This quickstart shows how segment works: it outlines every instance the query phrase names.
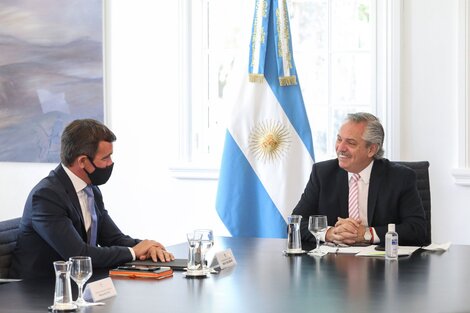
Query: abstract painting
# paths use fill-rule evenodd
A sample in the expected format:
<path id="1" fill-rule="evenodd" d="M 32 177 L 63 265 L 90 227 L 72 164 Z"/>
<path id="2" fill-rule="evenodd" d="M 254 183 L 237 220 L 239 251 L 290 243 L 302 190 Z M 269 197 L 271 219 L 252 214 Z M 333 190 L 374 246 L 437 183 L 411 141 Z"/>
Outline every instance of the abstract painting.
<path id="1" fill-rule="evenodd" d="M 0 5 L 0 162 L 40 162 L 55 163 L 60 161 L 60 137 L 63 129 L 71 121 L 78 118 L 92 118 L 103 121 L 104 117 L 103 52 L 103 0 L 1 0 Z"/>

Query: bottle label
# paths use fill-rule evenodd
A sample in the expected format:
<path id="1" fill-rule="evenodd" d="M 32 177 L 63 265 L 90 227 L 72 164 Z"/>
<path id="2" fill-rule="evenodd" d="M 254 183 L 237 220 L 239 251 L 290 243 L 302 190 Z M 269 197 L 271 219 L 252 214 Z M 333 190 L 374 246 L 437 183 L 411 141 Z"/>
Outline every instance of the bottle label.
<path id="1" fill-rule="evenodd" d="M 385 238 L 386 258 L 391 259 L 396 259 L 398 256 L 398 237 L 396 234 L 392 233 L 387 233 L 385 237 Z"/>

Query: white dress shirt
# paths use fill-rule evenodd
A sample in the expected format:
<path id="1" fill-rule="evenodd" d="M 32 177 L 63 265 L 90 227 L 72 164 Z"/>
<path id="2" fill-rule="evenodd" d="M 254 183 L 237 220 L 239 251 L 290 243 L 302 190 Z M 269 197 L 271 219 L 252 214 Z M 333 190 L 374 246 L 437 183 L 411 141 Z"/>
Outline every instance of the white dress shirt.
<path id="1" fill-rule="evenodd" d="M 88 232 L 91 225 L 91 215 L 88 209 L 88 204 L 87 200 L 88 198 L 84 190 L 87 185 L 82 179 L 77 176 L 69 169 L 65 165 L 61 164 L 71 181 L 77 194 L 79 201 L 85 226 L 85 230 Z"/>
<path id="2" fill-rule="evenodd" d="M 368 227 L 368 195 L 370 178 L 371 172 L 374 162 L 373 160 L 366 168 L 359 173 L 360 177 L 358 181 L 358 192 L 359 212 L 359 216 L 361 221 L 364 226 Z M 380 241 L 376 233 L 374 228 L 372 228 L 373 234 L 374 243 L 379 243 Z M 348 181 L 350 181 L 354 173 L 348 173 Z"/>

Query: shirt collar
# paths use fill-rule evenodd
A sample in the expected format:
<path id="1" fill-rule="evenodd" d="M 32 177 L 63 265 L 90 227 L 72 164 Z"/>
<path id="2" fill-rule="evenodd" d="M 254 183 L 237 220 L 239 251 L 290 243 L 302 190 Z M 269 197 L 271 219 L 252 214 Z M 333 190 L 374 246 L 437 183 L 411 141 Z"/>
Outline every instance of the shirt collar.
<path id="1" fill-rule="evenodd" d="M 360 181 L 361 179 L 365 184 L 369 184 L 371 172 L 373 166 L 374 160 L 372 160 L 368 166 L 359 173 L 360 177 Z M 348 181 L 350 180 L 353 174 L 353 173 L 348 172 Z"/>
<path id="2" fill-rule="evenodd" d="M 66 173 L 70 179 L 73 185 L 75 190 L 77 193 L 82 190 L 87 186 L 86 182 L 85 182 L 80 178 L 76 175 L 68 168 L 63 164 L 61 164 Z"/>

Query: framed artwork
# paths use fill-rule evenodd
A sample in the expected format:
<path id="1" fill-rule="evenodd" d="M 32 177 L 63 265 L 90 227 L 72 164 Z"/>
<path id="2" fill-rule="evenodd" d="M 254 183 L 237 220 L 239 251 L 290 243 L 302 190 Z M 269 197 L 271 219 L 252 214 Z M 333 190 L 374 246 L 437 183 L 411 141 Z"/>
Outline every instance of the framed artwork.
<path id="1" fill-rule="evenodd" d="M 39 162 L 56 163 L 60 161 L 60 137 L 63 129 L 70 122 L 78 118 L 92 118 L 103 121 L 104 117 L 103 44 L 103 19 L 104 7 L 103 0 L 1 0 L 0 6 L 0 162 Z"/>

